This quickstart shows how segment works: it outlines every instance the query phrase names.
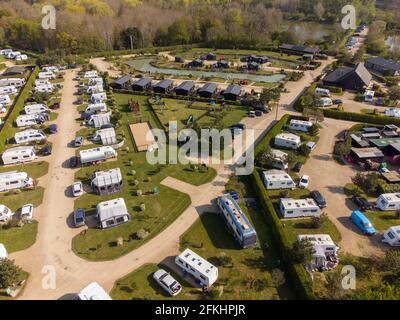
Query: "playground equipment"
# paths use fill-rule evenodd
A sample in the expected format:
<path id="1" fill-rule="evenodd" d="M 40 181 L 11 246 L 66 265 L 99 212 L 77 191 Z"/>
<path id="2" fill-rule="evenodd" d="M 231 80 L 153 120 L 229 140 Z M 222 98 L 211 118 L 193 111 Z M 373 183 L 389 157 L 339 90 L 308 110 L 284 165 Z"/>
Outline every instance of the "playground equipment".
<path id="1" fill-rule="evenodd" d="M 128 100 L 130 110 L 136 115 L 140 115 L 141 111 L 140 113 L 140 104 L 136 101 L 130 99 L 129 102 Z"/>

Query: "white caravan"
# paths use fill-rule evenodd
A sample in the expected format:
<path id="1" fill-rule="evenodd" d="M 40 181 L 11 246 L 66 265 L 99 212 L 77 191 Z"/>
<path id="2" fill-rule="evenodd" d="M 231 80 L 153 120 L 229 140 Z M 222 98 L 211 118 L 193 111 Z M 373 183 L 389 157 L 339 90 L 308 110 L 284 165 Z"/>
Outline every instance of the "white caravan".
<path id="1" fill-rule="evenodd" d="M 272 157 L 273 155 L 273 160 L 270 166 L 277 169 L 284 170 L 288 169 L 288 165 L 287 160 L 288 154 L 284 152 L 280 151 L 282 150 L 271 149 Z"/>
<path id="2" fill-rule="evenodd" d="M 329 97 L 331 94 L 329 89 L 320 88 L 316 88 L 315 90 L 315 94 L 322 96 L 324 96 Z"/>
<path id="3" fill-rule="evenodd" d="M 102 85 L 95 85 L 93 86 L 89 86 L 86 91 L 86 93 L 91 94 L 100 93 L 104 92 L 104 89 Z"/>
<path id="4" fill-rule="evenodd" d="M 8 258 L 8 253 L 5 247 L 1 242 L 0 245 L 0 259 L 4 259 Z"/>
<path id="5" fill-rule="evenodd" d="M 13 86 L 17 88 L 23 87 L 24 86 L 26 82 L 24 78 L 7 78 L 3 79 L 0 79 L 0 87 L 9 86 Z"/>
<path id="6" fill-rule="evenodd" d="M 388 193 L 386 194 L 381 194 L 378 198 L 376 202 L 376 207 L 381 210 L 384 211 L 400 210 L 400 193 Z"/>
<path id="7" fill-rule="evenodd" d="M 296 185 L 292 178 L 291 178 L 289 174 L 282 170 L 267 170 L 269 171 L 264 171 L 262 176 L 264 184 L 267 190 L 288 189 L 293 189 L 297 186 Z"/>
<path id="8" fill-rule="evenodd" d="M 11 99 L 10 99 L 9 95 L 0 95 L 0 104 L 5 105 L 9 105 L 11 103 Z"/>
<path id="9" fill-rule="evenodd" d="M 82 165 L 95 163 L 97 162 L 104 161 L 108 159 L 117 157 L 117 153 L 115 149 L 114 149 L 110 146 L 104 146 L 100 147 L 91 149 L 83 150 L 80 151 L 80 157 Z"/>
<path id="10" fill-rule="evenodd" d="M 18 89 L 14 86 L 3 86 L 5 87 L 0 87 L 0 95 L 14 95 L 18 93 Z"/>
<path id="11" fill-rule="evenodd" d="M 320 106 L 323 107 L 332 106 L 333 104 L 333 103 L 332 99 L 325 97 L 326 98 L 321 98 L 320 101 Z"/>
<path id="12" fill-rule="evenodd" d="M 107 101 L 107 96 L 105 92 L 100 92 L 102 93 L 95 93 L 91 95 L 90 101 L 94 104 L 103 103 L 106 99 Z"/>
<path id="13" fill-rule="evenodd" d="M 33 179 L 29 177 L 27 173 L 25 172 L 12 171 L 10 172 L 0 173 L 0 192 L 8 191 L 11 190 L 16 189 L 20 189 L 30 187 L 33 185 Z"/>
<path id="14" fill-rule="evenodd" d="M 309 217 L 318 217 L 321 211 L 319 207 L 314 200 L 310 198 L 304 199 L 281 198 L 279 201 L 279 205 L 280 211 L 283 217 L 286 218 Z"/>
<path id="15" fill-rule="evenodd" d="M 93 70 L 89 70 L 91 71 L 86 71 L 84 75 L 84 78 L 97 78 L 98 76 L 98 75 L 97 71 Z"/>
<path id="16" fill-rule="evenodd" d="M 116 226 L 125 223 L 130 222 L 131 218 L 126 206 L 125 202 L 123 198 L 118 198 L 112 200 L 106 201 L 99 203 L 96 207 L 97 213 L 97 217 L 101 228 L 104 229 Z"/>
<path id="17" fill-rule="evenodd" d="M 395 247 L 399 247 L 400 245 L 400 226 L 393 226 L 391 227 L 385 231 L 382 237 L 382 242 L 389 244 L 391 246 Z"/>
<path id="18" fill-rule="evenodd" d="M 96 128 L 102 128 L 102 127 L 110 125 L 110 122 L 111 112 L 107 112 L 109 113 L 103 113 L 91 115 L 90 118 L 87 123 L 88 125 L 93 127 Z"/>
<path id="19" fill-rule="evenodd" d="M 89 104 L 87 108 L 85 109 L 84 113 L 87 114 L 94 114 L 103 112 L 107 112 L 108 110 L 107 105 L 104 103 L 99 103 L 95 104 Z"/>
<path id="20" fill-rule="evenodd" d="M 294 134 L 290 133 L 282 133 L 275 136 L 274 143 L 276 146 L 293 149 L 297 149 L 301 146 L 301 141 L 300 137 Z"/>
<path id="21" fill-rule="evenodd" d="M 36 153 L 35 155 L 34 147 L 30 146 L 19 146 L 21 147 L 16 147 L 5 150 L 2 156 L 3 163 L 6 165 L 11 164 L 15 164 L 27 162 L 30 162 L 36 159 Z"/>
<path id="22" fill-rule="evenodd" d="M 46 140 L 46 136 L 43 131 L 34 129 L 29 129 L 19 132 L 18 132 L 14 135 L 14 139 L 16 144 L 22 144 L 31 142 L 36 141 L 42 142 Z"/>
<path id="23" fill-rule="evenodd" d="M 50 111 L 49 110 L 44 104 L 34 104 L 30 105 L 26 105 L 24 108 L 25 114 L 30 115 L 38 114 L 46 112 Z"/>
<path id="24" fill-rule="evenodd" d="M 367 102 L 373 102 L 374 98 L 375 92 L 370 90 L 366 90 L 366 91 L 364 95 L 364 101 Z"/>
<path id="25" fill-rule="evenodd" d="M 55 79 L 56 77 L 56 75 L 52 72 L 39 72 L 38 77 L 40 79 Z"/>
<path id="26" fill-rule="evenodd" d="M 52 93 L 54 90 L 54 86 L 51 84 L 47 84 L 45 85 L 41 85 L 37 86 L 34 88 L 35 92 L 42 93 Z"/>
<path id="27" fill-rule="evenodd" d="M 30 115 L 22 115 L 18 116 L 15 122 L 16 122 L 17 127 L 27 127 L 42 123 L 46 121 L 46 117 L 44 115 L 40 114 L 34 114 Z"/>
<path id="28" fill-rule="evenodd" d="M 289 129 L 297 131 L 308 132 L 309 130 L 312 126 L 312 122 L 308 121 L 299 120 L 295 119 L 290 120 Z"/>
<path id="29" fill-rule="evenodd" d="M 112 300 L 111 298 L 105 290 L 96 282 L 92 282 L 87 286 L 80 291 L 77 295 L 78 300 L 99 300 L 97 301 L 106 300 L 104 301 Z"/>
<path id="30" fill-rule="evenodd" d="M 17 55 L 15 58 L 16 61 L 23 61 L 28 60 L 28 56 L 25 54 L 19 54 L 21 55 Z"/>
<path id="31" fill-rule="evenodd" d="M 0 204 L 0 222 L 5 222 L 9 220 L 14 214 L 8 207 L 2 204 Z"/>
<path id="32" fill-rule="evenodd" d="M 179 255 L 175 257 L 175 262 L 183 271 L 188 273 L 193 276 L 200 285 L 204 287 L 210 287 L 217 281 L 218 277 L 218 268 L 203 258 L 198 255 L 190 249 L 186 249 Z"/>
<path id="33" fill-rule="evenodd" d="M 42 85 L 48 85 L 52 83 L 48 80 L 50 79 L 38 79 L 36 80 L 35 81 L 35 87 L 41 86 Z"/>
<path id="34" fill-rule="evenodd" d="M 99 77 L 94 77 L 96 78 L 90 78 L 88 84 L 90 86 L 103 86 L 103 78 Z"/>
<path id="35" fill-rule="evenodd" d="M 42 68 L 42 71 L 47 72 L 58 73 L 59 71 L 58 67 L 54 66 L 46 66 Z"/>
<path id="36" fill-rule="evenodd" d="M 14 59 L 18 56 L 22 54 L 21 52 L 17 51 L 13 52 L 15 51 L 9 53 L 5 56 L 10 59 Z"/>
<path id="37" fill-rule="evenodd" d="M 1 50 L 0 51 L 0 55 L 5 56 L 14 51 L 11 49 L 3 49 Z"/>

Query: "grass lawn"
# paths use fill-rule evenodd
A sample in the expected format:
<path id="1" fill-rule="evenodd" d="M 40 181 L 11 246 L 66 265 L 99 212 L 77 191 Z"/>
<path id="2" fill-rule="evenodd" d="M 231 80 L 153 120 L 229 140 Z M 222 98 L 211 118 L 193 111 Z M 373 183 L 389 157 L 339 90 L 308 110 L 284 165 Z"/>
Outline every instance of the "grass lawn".
<path id="1" fill-rule="evenodd" d="M 320 228 L 310 228 L 309 222 L 310 223 L 312 218 L 303 218 L 297 219 L 286 220 L 283 222 L 290 241 L 295 242 L 297 235 L 302 234 L 329 234 L 335 243 L 339 243 L 341 240 L 341 234 L 333 223 L 328 218 L 326 221 Z"/>
<path id="2" fill-rule="evenodd" d="M 38 161 L 40 162 L 29 163 L 25 163 L 14 166 L 5 166 L 7 167 L 1 166 L 0 169 L 0 173 L 6 172 L 13 171 L 27 172 L 31 178 L 36 179 L 41 177 L 48 173 L 49 163 L 44 161 Z"/>
<path id="3" fill-rule="evenodd" d="M 23 205 L 28 204 L 33 204 L 34 207 L 38 207 L 42 203 L 44 191 L 44 188 L 40 187 L 36 187 L 35 189 L 28 189 L 20 191 L 15 193 L 12 191 L 0 194 L 0 203 L 5 205 L 9 207 L 13 211 L 20 209 Z"/>
<path id="4" fill-rule="evenodd" d="M 400 225 L 400 219 L 396 218 L 396 212 L 392 211 L 368 211 L 364 213 L 368 219 L 369 219 L 372 224 L 378 231 L 382 232 L 386 231 L 389 227 L 393 226 Z"/>
<path id="5" fill-rule="evenodd" d="M 20 227 L 15 227 L 8 229 L 0 228 L 0 243 L 4 244 L 9 254 L 10 253 L 27 249 L 35 243 L 38 229 L 38 221 L 32 221 L 31 223 L 27 223 Z"/>

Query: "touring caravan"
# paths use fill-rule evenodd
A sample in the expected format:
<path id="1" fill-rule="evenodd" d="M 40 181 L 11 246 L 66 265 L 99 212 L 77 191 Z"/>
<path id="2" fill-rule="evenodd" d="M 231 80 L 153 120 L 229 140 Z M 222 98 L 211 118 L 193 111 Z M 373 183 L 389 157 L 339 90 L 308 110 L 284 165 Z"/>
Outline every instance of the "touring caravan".
<path id="1" fill-rule="evenodd" d="M 378 198 L 376 202 L 376 207 L 381 210 L 384 211 L 400 210 L 400 193 L 388 193 L 386 194 L 381 194 Z"/>
<path id="2" fill-rule="evenodd" d="M 126 206 L 125 202 L 123 198 L 115 199 L 99 203 L 96 207 L 97 213 L 97 218 L 101 228 L 104 229 L 116 226 L 125 223 L 130 222 L 131 218 Z"/>
<path id="3" fill-rule="evenodd" d="M 5 56 L 10 59 L 14 59 L 18 56 L 22 54 L 21 52 L 17 51 L 14 51 L 10 52 Z"/>
<path id="4" fill-rule="evenodd" d="M 9 105 L 11 103 L 11 99 L 10 99 L 9 95 L 5 94 L 7 95 L 0 95 L 0 104 L 5 105 Z"/>
<path id="5" fill-rule="evenodd" d="M 4 49 L 0 50 L 0 55 L 5 56 L 6 56 L 10 53 L 14 51 L 13 50 L 8 48 L 6 49 Z"/>
<path id="6" fill-rule="evenodd" d="M 8 258 L 8 253 L 4 245 L 5 244 L 0 243 L 0 259 L 4 259 Z"/>
<path id="7" fill-rule="evenodd" d="M 205 259 L 201 257 L 191 250 L 186 248 L 180 255 L 176 256 L 175 261 L 176 265 L 181 268 L 184 272 L 189 274 L 193 276 L 198 283 L 203 287 L 210 287 L 217 281 L 218 277 L 218 268 L 213 265 Z"/>
<path id="8" fill-rule="evenodd" d="M 290 120 L 289 129 L 297 131 L 308 132 L 308 131 L 312 126 L 312 122 L 308 121 L 299 120 L 295 119 Z"/>
<path id="9" fill-rule="evenodd" d="M 7 78 L 3 79 L 0 79 L 0 87 L 9 86 L 13 86 L 17 88 L 19 88 L 25 85 L 26 82 L 24 78 Z"/>
<path id="10" fill-rule="evenodd" d="M 288 164 L 287 160 L 288 154 L 279 150 L 275 149 L 271 149 L 272 157 L 273 155 L 273 160 L 271 164 L 269 165 L 273 168 L 277 169 L 284 170 L 288 169 Z"/>
<path id="11" fill-rule="evenodd" d="M 41 85 L 37 86 L 34 88 L 35 92 L 42 93 L 50 93 L 54 91 L 54 86 L 51 84 L 44 84 L 46 85 Z"/>
<path id="12" fill-rule="evenodd" d="M 104 89 L 102 85 L 95 85 L 93 86 L 89 86 L 86 91 L 87 94 L 91 94 L 100 93 L 104 92 Z"/>
<path id="13" fill-rule="evenodd" d="M 103 78 L 99 77 L 93 77 L 95 78 L 90 78 L 88 84 L 90 86 L 103 86 Z"/>
<path id="14" fill-rule="evenodd" d="M 46 140 L 46 136 L 43 131 L 34 129 L 30 129 L 19 132 L 18 132 L 14 135 L 14 139 L 16 144 L 21 144 L 36 141 L 42 142 Z"/>
<path id="15" fill-rule="evenodd" d="M 59 71 L 58 67 L 54 66 L 46 66 L 42 68 L 43 73 L 44 72 L 47 72 L 58 73 Z"/>
<path id="16" fill-rule="evenodd" d="M 114 149 L 110 146 L 104 146 L 100 147 L 91 149 L 83 150 L 80 151 L 80 157 L 82 165 L 95 163 L 98 162 L 104 161 L 108 159 L 117 157 L 117 153 L 115 149 Z"/>
<path id="17" fill-rule="evenodd" d="M 11 164 L 15 164 L 27 162 L 30 162 L 36 159 L 36 155 L 34 149 L 34 147 L 30 146 L 19 146 L 21 147 L 16 147 L 8 149 L 2 154 L 2 159 L 4 164 L 6 165 Z"/>
<path id="18" fill-rule="evenodd" d="M 319 216 L 321 211 L 319 207 L 313 199 L 309 198 L 305 199 L 301 199 L 281 198 L 279 201 L 279 208 L 281 213 L 284 218 L 310 217 L 315 217 Z"/>
<path id="19" fill-rule="evenodd" d="M 26 127 L 38 124 L 41 124 L 45 122 L 46 120 L 46 116 L 42 114 L 33 114 L 31 115 L 22 115 L 18 116 L 15 122 L 16 122 L 17 127 Z"/>
<path id="20" fill-rule="evenodd" d="M 331 94 L 329 89 L 320 88 L 316 88 L 315 90 L 315 94 L 322 96 L 324 96 L 329 97 L 330 95 Z"/>
<path id="21" fill-rule="evenodd" d="M 274 143 L 276 146 L 293 149 L 297 149 L 299 148 L 301 144 L 301 140 L 299 136 L 289 133 L 283 133 L 276 135 L 274 139 Z"/>
<path id="22" fill-rule="evenodd" d="M 253 246 L 255 246 L 257 239 L 257 235 L 255 230 L 244 213 L 243 212 L 240 207 L 230 194 L 225 194 L 218 197 L 217 200 L 217 204 L 228 227 L 233 234 L 235 238 L 239 243 L 241 247 L 246 248 Z"/>
<path id="23" fill-rule="evenodd" d="M 120 168 L 116 168 L 105 171 L 101 171 L 95 172 L 92 178 L 91 184 L 92 190 L 97 194 L 102 195 L 108 195 L 116 193 L 122 191 L 123 184 L 121 172 Z"/>
<path id="24" fill-rule="evenodd" d="M 14 95 L 18 93 L 18 89 L 14 86 L 3 86 L 5 87 L 0 87 L 0 95 Z"/>
<path id="25" fill-rule="evenodd" d="M 31 179 L 26 172 L 10 171 L 11 172 L 0 173 L 0 192 L 8 191 L 11 190 L 16 189 L 20 189 L 30 187 L 34 184 L 33 183 L 32 177 Z"/>
<path id="26" fill-rule="evenodd" d="M 293 189 L 297 186 L 296 185 L 292 178 L 291 178 L 289 174 L 282 170 L 267 170 L 269 171 L 264 171 L 262 176 L 264 184 L 267 190 L 289 189 Z"/>
<path id="27" fill-rule="evenodd" d="M 53 72 L 49 72 L 47 71 L 45 72 L 39 72 L 38 77 L 38 79 L 55 79 L 56 77 L 54 73 Z"/>
<path id="28" fill-rule="evenodd" d="M 16 61 L 23 61 L 28 60 L 28 55 L 24 54 L 19 54 L 21 55 L 17 55 L 15 58 Z"/>
<path id="29" fill-rule="evenodd" d="M 400 245 L 400 226 L 393 226 L 391 227 L 385 231 L 382 237 L 382 242 L 386 243 L 393 247 L 399 247 Z"/>
<path id="30" fill-rule="evenodd" d="M 9 220 L 14 214 L 8 207 L 2 204 L 0 204 L 0 222 L 5 222 Z"/>
<path id="31" fill-rule="evenodd" d="M 48 85 L 52 83 L 48 80 L 50 79 L 38 79 L 36 80 L 35 81 L 35 87 L 41 86 L 44 85 Z"/>
<path id="32" fill-rule="evenodd" d="M 87 108 L 85 109 L 84 113 L 88 115 L 90 115 L 103 112 L 107 112 L 108 110 L 107 105 L 104 103 L 99 103 L 95 104 L 89 104 Z"/>
<path id="33" fill-rule="evenodd" d="M 107 96 L 105 92 L 100 92 L 102 93 L 95 93 L 91 95 L 90 101 L 94 104 L 103 103 L 106 99 L 107 101 Z"/>
<path id="34" fill-rule="evenodd" d="M 34 104 L 30 105 L 26 105 L 24 108 L 25 114 L 29 115 L 40 114 L 46 112 L 50 111 L 49 110 L 44 104 Z"/>
<path id="35" fill-rule="evenodd" d="M 99 143 L 99 142 L 103 145 L 112 145 L 117 143 L 116 134 L 114 128 L 107 128 L 105 129 L 97 130 L 94 136 L 92 137 L 92 141 Z"/>
<path id="36" fill-rule="evenodd" d="M 97 71 L 93 70 L 89 71 L 86 71 L 84 75 L 84 78 L 94 78 L 98 77 L 98 75 Z"/>
<path id="37" fill-rule="evenodd" d="M 88 125 L 93 127 L 96 128 L 101 128 L 105 126 L 109 126 L 110 124 L 111 111 L 107 113 L 103 113 L 91 115 L 90 118 L 87 123 Z"/>

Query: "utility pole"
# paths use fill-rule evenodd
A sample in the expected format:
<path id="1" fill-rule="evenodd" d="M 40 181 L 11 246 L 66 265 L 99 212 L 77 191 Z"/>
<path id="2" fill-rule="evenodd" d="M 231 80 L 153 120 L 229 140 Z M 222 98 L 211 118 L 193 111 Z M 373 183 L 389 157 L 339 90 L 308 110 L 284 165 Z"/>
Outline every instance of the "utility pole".
<path id="1" fill-rule="evenodd" d="M 131 47 L 131 51 L 133 51 L 133 37 L 134 36 L 130 35 L 130 41 Z"/>

